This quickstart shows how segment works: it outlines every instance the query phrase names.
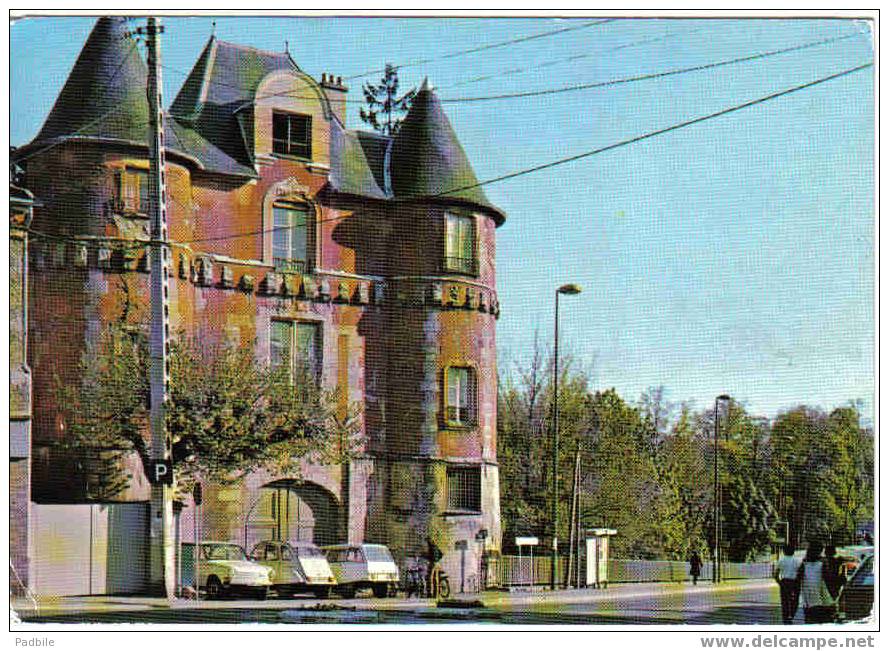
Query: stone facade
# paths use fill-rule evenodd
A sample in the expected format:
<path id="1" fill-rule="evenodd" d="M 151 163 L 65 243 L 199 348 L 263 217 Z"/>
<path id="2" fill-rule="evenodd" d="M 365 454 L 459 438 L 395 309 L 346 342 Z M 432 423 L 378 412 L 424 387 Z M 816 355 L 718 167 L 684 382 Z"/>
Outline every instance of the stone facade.
<path id="1" fill-rule="evenodd" d="M 10 418 L 9 514 L 10 594 L 18 595 L 26 593 L 29 582 L 30 557 L 29 544 L 30 508 L 31 440 L 31 375 L 27 363 L 27 325 L 28 321 L 26 297 L 28 292 L 27 246 L 28 242 L 27 230 L 30 225 L 33 206 L 33 194 L 10 183 L 10 225 L 9 276 L 10 284 L 9 318 Z"/>
<path id="2" fill-rule="evenodd" d="M 496 320 L 495 231 L 505 218 L 477 189 L 447 193 L 476 179 L 433 91 L 422 88 L 400 134 L 394 138 L 348 130 L 343 126 L 346 89 L 331 76 L 320 84 L 300 70 L 286 54 L 262 52 L 211 38 L 172 106 L 167 122 L 167 206 L 173 265 L 170 287 L 172 329 L 201 335 L 208 343 L 223 341 L 255 346 L 258 359 L 270 359 L 273 323 L 318 325 L 321 382 L 362 407 L 363 454 L 349 465 L 330 467 L 305 464 L 298 479 L 255 473 L 237 486 L 206 486 L 201 519 L 202 537 L 251 543 L 264 537 L 310 537 L 321 543 L 370 541 L 388 544 L 399 561 L 424 552 L 428 536 L 444 551 L 444 567 L 452 577 L 477 573 L 483 549 L 500 549 L 498 474 L 496 458 Z M 71 85 L 102 89 L 112 75 L 101 66 L 129 55 L 122 20 L 101 18 L 39 137 L 20 151 L 29 186 L 44 204 L 35 214 L 34 230 L 58 236 L 31 243 L 29 358 L 34 377 L 33 491 L 38 502 L 76 502 L 90 499 L 82 477 L 59 473 L 58 443 L 66 436 L 53 401 L 53 382 L 77 383 L 76 366 L 108 321 L 121 318 L 144 323 L 148 313 L 147 218 L 127 206 L 121 188 L 126 176 L 147 169 L 144 124 L 137 127 L 139 107 L 125 104 L 144 76 L 142 61 L 125 61 L 133 89 L 110 88 L 123 109 L 132 111 L 88 138 L 74 118 L 89 107 L 72 106 Z M 306 253 L 297 270 L 275 260 L 275 206 L 295 206 L 307 211 Z M 309 124 L 310 156 L 282 155 L 275 121 L 279 115 L 298 115 Z M 463 268 L 447 264 L 448 214 L 461 219 L 470 242 Z M 129 488 L 117 497 L 122 501 L 146 501 L 149 487 L 135 458 Z M 194 531 L 194 507 L 185 503 L 179 524 L 184 540 Z M 462 386 L 447 373 L 461 373 Z"/>

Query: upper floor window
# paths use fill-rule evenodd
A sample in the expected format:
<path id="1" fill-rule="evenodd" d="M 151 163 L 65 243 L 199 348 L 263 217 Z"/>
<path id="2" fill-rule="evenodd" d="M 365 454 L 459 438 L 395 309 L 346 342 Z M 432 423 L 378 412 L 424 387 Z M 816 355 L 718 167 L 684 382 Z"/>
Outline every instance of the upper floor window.
<path id="1" fill-rule="evenodd" d="M 473 217 L 451 213 L 445 213 L 445 250 L 444 267 L 445 271 L 473 274 L 477 274 L 477 266 L 474 221 Z"/>
<path id="2" fill-rule="evenodd" d="M 275 204 L 273 208 L 273 231 L 272 246 L 273 262 L 277 270 L 285 272 L 304 273 L 308 270 L 309 236 L 309 221 L 310 211 L 308 206 L 303 204 Z"/>
<path id="3" fill-rule="evenodd" d="M 446 471 L 447 487 L 447 510 L 456 511 L 481 512 L 481 468 L 477 466 L 449 466 Z"/>
<path id="4" fill-rule="evenodd" d="M 149 175 L 148 170 L 128 167 L 118 172 L 116 186 L 116 209 L 120 212 L 127 214 L 147 215 L 149 211 Z"/>
<path id="5" fill-rule="evenodd" d="M 318 323 L 294 321 L 272 321 L 271 326 L 270 351 L 270 361 L 273 366 L 283 365 L 287 367 L 292 379 L 307 375 L 317 381 L 320 375 L 321 351 L 320 327 Z"/>
<path id="6" fill-rule="evenodd" d="M 273 112 L 273 153 L 310 159 L 312 155 L 311 135 L 312 131 L 312 116 L 305 115 Z"/>
<path id="7" fill-rule="evenodd" d="M 470 367 L 453 366 L 447 368 L 445 372 L 446 391 L 445 410 L 446 421 L 449 425 L 464 426 L 475 424 L 477 417 L 476 383 L 475 370 Z"/>

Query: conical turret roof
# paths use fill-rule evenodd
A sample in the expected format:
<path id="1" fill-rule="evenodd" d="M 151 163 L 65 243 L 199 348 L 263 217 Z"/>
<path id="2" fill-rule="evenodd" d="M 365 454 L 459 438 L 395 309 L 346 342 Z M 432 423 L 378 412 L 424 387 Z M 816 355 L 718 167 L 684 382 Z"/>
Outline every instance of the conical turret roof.
<path id="1" fill-rule="evenodd" d="M 95 25 L 35 142 L 74 136 L 145 142 L 148 117 L 146 90 L 147 67 L 142 60 L 135 42 L 128 34 L 126 19 L 121 17 L 101 17 Z"/>
<path id="2" fill-rule="evenodd" d="M 482 189 L 478 185 L 478 180 L 437 96 L 424 82 L 396 136 L 392 145 L 390 167 L 392 188 L 396 198 L 427 197 L 438 201 L 468 204 L 486 209 L 494 215 L 499 226 L 505 218 L 502 212 L 490 203 Z"/>

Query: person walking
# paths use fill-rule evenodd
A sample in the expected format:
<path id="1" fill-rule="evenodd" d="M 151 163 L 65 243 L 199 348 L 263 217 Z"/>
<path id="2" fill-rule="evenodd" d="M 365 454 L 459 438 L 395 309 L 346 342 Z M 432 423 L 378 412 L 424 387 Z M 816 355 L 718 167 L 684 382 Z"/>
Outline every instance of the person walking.
<path id="1" fill-rule="evenodd" d="M 836 547 L 833 545 L 827 545 L 824 551 L 824 574 L 827 587 L 831 595 L 834 600 L 838 599 L 840 592 L 847 581 L 845 561 L 836 555 Z"/>
<path id="2" fill-rule="evenodd" d="M 798 577 L 802 561 L 794 556 L 795 548 L 788 544 L 783 549 L 783 556 L 777 561 L 775 572 L 775 578 L 779 585 L 781 604 L 782 618 L 783 624 L 791 624 L 798 608 L 799 594 L 799 582 Z"/>
<path id="3" fill-rule="evenodd" d="M 703 563 L 700 555 L 697 550 L 693 550 L 689 559 L 689 568 L 693 583 L 693 585 L 696 585 L 699 577 L 700 576 Z"/>
<path id="4" fill-rule="evenodd" d="M 804 560 L 799 569 L 800 595 L 803 604 L 805 616 L 805 623 L 828 623 L 834 621 L 836 612 L 835 601 L 828 588 L 825 578 L 825 565 L 821 557 L 823 546 L 817 542 L 811 542 L 809 546 Z"/>
<path id="5" fill-rule="evenodd" d="M 433 585 L 433 574 L 437 565 L 443 556 L 442 552 L 430 537 L 426 537 L 427 551 L 426 559 L 427 563 L 426 574 L 426 587 L 428 596 L 437 597 L 437 585 Z"/>

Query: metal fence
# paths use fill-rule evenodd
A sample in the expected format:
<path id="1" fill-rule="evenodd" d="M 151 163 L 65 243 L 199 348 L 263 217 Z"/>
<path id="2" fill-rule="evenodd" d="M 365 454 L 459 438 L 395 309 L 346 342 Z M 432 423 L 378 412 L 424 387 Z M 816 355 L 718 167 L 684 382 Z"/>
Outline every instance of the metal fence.
<path id="1" fill-rule="evenodd" d="M 609 583 L 666 582 L 676 582 L 690 580 L 688 562 L 663 560 L 609 559 L 608 564 Z M 549 585 L 551 580 L 551 558 L 547 555 L 533 557 L 533 576 L 531 559 L 527 556 L 501 556 L 492 563 L 491 571 L 491 579 L 496 579 L 500 587 L 512 587 Z M 772 576 L 773 564 L 769 562 L 752 562 L 750 563 L 723 563 L 722 568 L 723 578 L 727 580 L 768 578 Z M 556 572 L 556 582 L 560 585 L 564 582 L 567 558 L 563 556 L 557 559 Z M 700 580 L 712 580 L 712 563 L 704 563 Z M 581 586 L 585 584 L 585 558 L 581 556 L 580 563 Z M 489 579 L 488 586 L 493 583 Z"/>

